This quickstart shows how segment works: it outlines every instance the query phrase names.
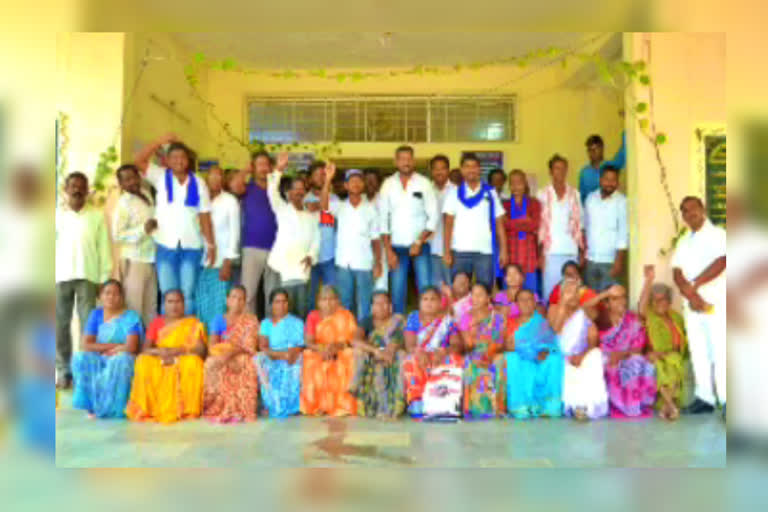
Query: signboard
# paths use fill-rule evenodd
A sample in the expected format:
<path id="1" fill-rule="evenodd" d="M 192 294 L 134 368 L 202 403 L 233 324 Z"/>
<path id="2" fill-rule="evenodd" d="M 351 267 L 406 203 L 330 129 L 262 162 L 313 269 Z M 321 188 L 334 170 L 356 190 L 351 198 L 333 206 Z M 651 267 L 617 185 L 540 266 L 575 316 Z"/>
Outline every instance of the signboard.
<path id="1" fill-rule="evenodd" d="M 706 203 L 709 217 L 713 223 L 724 227 L 726 223 L 726 135 L 705 135 L 703 139 L 705 158 L 705 175 Z"/>
<path id="2" fill-rule="evenodd" d="M 491 170 L 498 168 L 504 169 L 503 165 L 504 155 L 502 151 L 462 151 L 462 158 L 468 154 L 474 154 L 479 161 L 482 172 L 482 179 L 486 181 Z"/>

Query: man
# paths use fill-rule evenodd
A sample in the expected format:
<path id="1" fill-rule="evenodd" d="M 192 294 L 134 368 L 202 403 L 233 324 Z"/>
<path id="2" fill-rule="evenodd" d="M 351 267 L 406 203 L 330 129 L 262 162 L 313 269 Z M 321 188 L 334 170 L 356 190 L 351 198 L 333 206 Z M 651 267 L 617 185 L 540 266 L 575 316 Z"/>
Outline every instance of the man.
<path id="1" fill-rule="evenodd" d="M 463 182 L 456 190 L 448 195 L 443 208 L 444 218 L 444 251 L 443 258 L 445 265 L 452 268 L 453 275 L 462 272 L 475 276 L 477 282 L 491 288 L 496 277 L 501 275 L 501 269 L 505 267 L 508 261 L 508 253 L 503 219 L 505 212 L 495 189 L 489 185 L 482 182 L 481 170 L 479 160 L 472 154 L 464 154 L 461 163 Z"/>
<path id="2" fill-rule="evenodd" d="M 309 176 L 310 190 L 305 199 L 305 203 L 310 211 L 318 210 L 319 216 L 320 247 L 319 251 L 318 262 L 313 266 L 310 279 L 309 311 L 315 310 L 316 298 L 319 287 L 320 279 L 325 285 L 336 286 L 334 257 L 336 252 L 336 228 L 334 216 L 329 212 L 340 202 L 337 194 L 330 194 L 329 201 L 329 208 L 321 208 L 321 195 L 326 182 L 326 163 L 318 160 L 311 163 L 309 167 Z"/>
<path id="3" fill-rule="evenodd" d="M 435 232 L 430 242 L 432 274 L 432 285 L 438 287 L 445 285 L 450 285 L 452 281 L 450 267 L 446 266 L 443 260 L 444 249 L 443 236 L 444 227 L 442 214 L 446 198 L 450 194 L 455 193 L 456 187 L 449 181 L 450 165 L 449 159 L 444 155 L 437 155 L 430 162 L 430 167 L 433 181 L 437 197 L 438 209 L 438 220 Z"/>
<path id="4" fill-rule="evenodd" d="M 389 266 L 391 270 L 393 304 L 397 314 L 405 314 L 407 290 L 407 280 L 410 267 L 413 263 L 419 293 L 428 287 L 431 281 L 430 252 L 423 247 L 436 229 L 438 214 L 434 188 L 428 179 L 415 172 L 413 147 L 401 146 L 395 151 L 395 163 L 398 171 L 384 182 L 381 191 L 381 223 L 380 227 Z"/>
<path id="5" fill-rule="evenodd" d="M 279 192 L 279 184 L 282 178 L 282 174 L 288 163 L 288 153 L 280 154 L 275 171 L 269 175 L 267 189 L 269 200 L 276 217 L 278 228 L 274 244 L 267 261 L 269 268 L 280 277 L 277 285 L 287 290 L 290 296 L 292 312 L 302 319 L 306 318 L 308 312 L 307 287 L 313 265 L 318 258 L 320 239 L 318 214 L 310 212 L 305 206 L 306 187 L 304 181 L 300 178 L 289 179 L 285 200 Z M 267 308 L 271 313 L 271 308 L 267 303 Z"/>
<path id="6" fill-rule="evenodd" d="M 196 312 L 196 289 L 205 247 L 206 262 L 212 265 L 216 258 L 216 245 L 212 227 L 210 198 L 206 182 L 194 173 L 193 152 L 172 133 L 143 148 L 136 156 L 136 167 L 146 176 L 157 192 L 156 219 L 158 228 L 152 233 L 156 242 L 156 268 L 161 294 L 179 288 L 184 295 L 185 313 L 190 316 Z M 151 158 L 163 145 L 170 143 L 164 155 L 164 166 L 159 166 L 151 162 Z"/>
<path id="7" fill-rule="evenodd" d="M 509 193 L 504 190 L 507 183 L 507 176 L 503 170 L 499 168 L 493 168 L 488 175 L 488 182 L 494 189 L 503 205 L 508 204 L 509 200 Z"/>
<path id="8" fill-rule="evenodd" d="M 379 170 L 374 168 L 369 168 L 364 170 L 365 187 L 367 199 L 376 209 L 380 230 L 381 228 L 381 198 L 380 191 L 382 183 Z M 382 255 L 381 261 L 382 273 L 374 282 L 374 291 L 388 292 L 389 288 L 389 267 L 383 242 L 380 239 Z"/>
<path id="9" fill-rule="evenodd" d="M 86 199 L 89 193 L 88 178 L 80 172 L 74 172 L 67 176 L 65 183 L 66 205 L 56 210 L 55 227 L 56 231 L 55 258 L 56 303 L 56 384 L 58 388 L 70 388 L 72 381 L 70 362 L 72 351 L 71 324 L 73 309 L 76 305 L 81 330 L 85 326 L 90 312 L 95 306 L 99 283 L 105 282 L 110 276 L 112 269 L 111 251 L 106 223 L 103 213 L 86 206 Z"/>
<path id="10" fill-rule="evenodd" d="M 113 214 L 112 232 L 114 241 L 120 244 L 120 271 L 126 298 L 126 307 L 140 314 L 145 325 L 149 325 L 157 313 L 157 278 L 155 268 L 155 242 L 151 235 L 157 228 L 158 223 L 154 218 L 154 201 L 148 191 L 142 190 L 142 180 L 137 167 L 131 164 L 126 164 L 117 169 L 117 177 L 121 192 Z"/>
<path id="11" fill-rule="evenodd" d="M 698 197 L 687 197 L 680 203 L 683 219 L 690 229 L 678 241 L 671 264 L 675 283 L 684 299 L 683 309 L 695 380 L 696 400 L 684 411 L 692 414 L 713 412 L 717 396 L 725 408 L 726 393 L 726 234 L 723 229 L 715 226 L 707 219 L 703 202 Z M 713 367 L 714 371 L 714 388 L 713 383 Z"/>
<path id="12" fill-rule="evenodd" d="M 461 184 L 463 177 L 462 179 L 461 169 L 457 168 L 451 170 L 449 175 L 449 179 L 452 184 L 457 187 Z"/>
<path id="13" fill-rule="evenodd" d="M 277 222 L 267 194 L 267 177 L 272 173 L 273 159 L 266 151 L 260 151 L 252 154 L 249 166 L 232 177 L 229 186 L 232 193 L 241 198 L 243 217 L 241 241 L 242 245 L 241 282 L 247 290 L 247 307 L 250 312 L 262 318 L 270 315 L 270 310 L 266 306 L 271 291 L 278 286 L 279 276 L 268 268 L 267 261 L 275 240 L 277 231 Z M 263 278 L 264 295 L 261 301 L 257 300 L 258 290 Z"/>
<path id="14" fill-rule="evenodd" d="M 544 303 L 548 302 L 550 294 L 561 278 L 560 273 L 565 263 L 572 260 L 579 260 L 583 247 L 582 220 L 582 207 L 578 192 L 567 183 L 568 161 L 556 153 L 548 163 L 552 180 L 552 184 L 540 191 L 538 197 L 542 208 L 539 235 L 540 252 L 542 263 Z"/>
<path id="15" fill-rule="evenodd" d="M 587 199 L 584 208 L 584 224 L 586 244 L 586 258 L 585 283 L 594 290 L 600 292 L 615 284 L 622 275 L 626 261 L 628 244 L 627 202 L 625 196 L 617 190 L 619 183 L 619 169 L 607 165 L 601 170 L 600 190 L 592 192 Z"/>
<path id="16" fill-rule="evenodd" d="M 335 256 L 337 281 L 342 304 L 348 311 L 354 311 L 359 324 L 370 316 L 374 281 L 382 275 L 381 260 L 381 249 L 378 225 L 378 213 L 374 205 L 369 202 L 365 196 L 365 183 L 362 171 L 355 169 L 347 170 L 345 177 L 345 187 L 349 197 L 341 202 L 331 202 L 331 189 L 336 171 L 335 164 L 329 164 L 325 171 L 325 181 L 321 196 L 321 206 L 324 211 L 329 211 L 336 217 L 338 224 L 338 237 Z"/>
<path id="17" fill-rule="evenodd" d="M 604 161 L 604 140 L 598 135 L 591 135 L 586 142 L 587 152 L 590 163 L 586 165 L 581 169 L 579 177 L 579 186 L 582 203 L 584 203 L 590 194 L 599 188 L 600 173 L 602 168 L 606 166 L 610 166 L 620 170 L 624 167 L 626 160 L 626 152 L 625 148 L 626 138 L 626 134 L 622 132 L 622 144 L 612 161 Z"/>

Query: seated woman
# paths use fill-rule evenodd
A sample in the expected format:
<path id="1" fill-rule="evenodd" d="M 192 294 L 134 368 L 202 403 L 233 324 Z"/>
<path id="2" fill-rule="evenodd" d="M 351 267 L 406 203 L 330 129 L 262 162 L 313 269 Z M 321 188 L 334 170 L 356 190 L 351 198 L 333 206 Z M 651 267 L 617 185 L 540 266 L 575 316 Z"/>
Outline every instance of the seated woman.
<path id="1" fill-rule="evenodd" d="M 491 308 L 490 291 L 485 285 L 478 283 L 472 287 L 472 308 L 461 317 L 458 327 L 465 350 L 464 373 L 464 414 L 465 418 L 486 419 L 495 417 L 499 409 L 499 403 L 503 392 L 500 386 L 500 376 L 494 360 L 495 356 L 503 351 L 504 317 Z"/>
<path id="2" fill-rule="evenodd" d="M 142 352 L 136 360 L 132 389 L 126 412 L 129 419 L 135 421 L 156 421 L 162 423 L 172 423 L 180 420 L 200 417 L 202 407 L 203 375 L 203 356 L 205 352 L 206 336 L 204 326 L 197 318 L 185 316 L 184 294 L 179 290 L 170 290 L 164 294 L 164 315 L 154 319 L 147 330 L 147 339 Z"/>
<path id="3" fill-rule="evenodd" d="M 602 354 L 598 347 L 599 341 L 598 330 L 580 305 L 580 290 L 581 282 L 577 280 L 567 279 L 562 282 L 562 297 L 558 304 L 551 306 L 548 315 L 548 320 L 552 328 L 558 336 L 559 349 L 565 359 L 565 370 L 563 374 L 563 391 L 562 396 L 564 413 L 579 420 L 593 419 L 605 416 L 608 412 L 608 397 L 604 376 Z"/>
<path id="4" fill-rule="evenodd" d="M 349 390 L 357 399 L 357 409 L 360 416 L 375 417 L 382 420 L 389 420 L 401 416 L 405 409 L 405 401 L 401 368 L 404 357 L 405 340 L 404 336 L 405 320 L 403 316 L 392 313 L 392 305 L 389 295 L 385 292 L 375 292 L 373 296 L 370 323 L 361 329 L 358 336 L 359 340 L 353 342 L 355 361 L 353 378 Z"/>
<path id="5" fill-rule="evenodd" d="M 608 298 L 607 316 L 608 328 L 599 333 L 600 345 L 603 355 L 604 370 L 611 406 L 612 417 L 637 417 L 648 413 L 656 398 L 657 386 L 654 366 L 643 355 L 647 342 L 646 332 L 638 316 L 627 309 L 627 294 L 624 286 L 614 285 L 596 296 L 588 304 L 593 305 Z"/>
<path id="6" fill-rule="evenodd" d="M 134 360 L 140 341 L 144 334 L 141 318 L 136 312 L 125 309 L 124 292 L 121 283 L 115 280 L 109 280 L 101 288 L 100 299 L 102 307 L 93 309 L 85 326 L 81 351 L 74 354 L 72 361 L 74 388 L 72 403 L 74 408 L 88 411 L 90 415 L 103 418 L 123 418 L 131 387 L 134 369 Z"/>
<path id="7" fill-rule="evenodd" d="M 260 329 L 260 351 L 254 358 L 258 375 L 262 403 L 270 418 L 283 418 L 298 414 L 300 410 L 300 399 L 302 364 L 302 349 L 304 345 L 304 325 L 301 319 L 290 313 L 289 293 L 281 287 L 272 291 L 269 298 L 271 305 L 271 317 L 262 321 Z"/>
<path id="8" fill-rule="evenodd" d="M 562 270 L 563 281 L 570 279 L 579 283 L 578 290 L 579 305 L 583 306 L 597 295 L 595 291 L 584 285 L 583 280 L 579 266 L 575 261 L 568 261 L 563 265 Z M 549 306 L 556 305 L 560 302 L 562 282 L 556 285 L 551 294 L 549 300 Z M 592 306 L 584 310 L 594 322 L 597 317 L 597 306 Z"/>
<path id="9" fill-rule="evenodd" d="M 305 329 L 306 349 L 304 353 L 304 366 L 302 375 L 301 412 L 306 415 L 353 416 L 357 414 L 357 401 L 349 392 L 354 369 L 354 355 L 351 344 L 357 335 L 358 328 L 354 315 L 342 307 L 337 293 L 333 287 L 323 285 L 318 298 L 318 310 L 311 312 L 307 318 Z"/>
<path id="10" fill-rule="evenodd" d="M 505 267 L 504 274 L 504 283 L 506 287 L 503 291 L 499 291 L 494 297 L 493 302 L 495 309 L 509 322 L 510 319 L 515 318 L 520 314 L 517 304 L 517 296 L 519 292 L 525 289 L 523 286 L 525 281 L 525 277 L 521 267 L 516 264 L 510 264 Z M 539 296 L 534 292 L 534 298 L 537 305 L 539 302 Z M 546 313 L 542 306 L 542 314 Z"/>
<path id="11" fill-rule="evenodd" d="M 458 331 L 452 317 L 441 308 L 441 295 L 435 287 L 429 287 L 422 292 L 419 303 L 419 310 L 411 313 L 408 317 L 404 333 L 407 353 L 402 365 L 406 402 L 409 413 L 415 417 L 421 417 L 423 413 L 423 394 L 428 371 L 432 366 L 447 363 L 460 363 L 461 357 L 453 352 L 449 355 L 449 346 L 460 344 Z"/>
<path id="12" fill-rule="evenodd" d="M 211 322 L 208 357 L 204 365 L 203 416 L 212 421 L 224 423 L 231 422 L 252 421 L 256 419 L 258 396 L 258 379 L 255 366 L 252 359 L 256 353 L 258 345 L 259 323 L 258 319 L 246 311 L 246 292 L 244 287 L 239 285 L 230 289 L 226 301 L 226 313 L 218 316 Z"/>
<path id="13" fill-rule="evenodd" d="M 452 286 L 443 285 L 441 292 L 441 306 L 444 311 L 451 315 L 455 321 L 461 318 L 471 307 L 471 278 L 466 272 L 459 272 L 454 275 Z"/>
<path id="14" fill-rule="evenodd" d="M 639 303 L 639 313 L 645 323 L 649 344 L 648 360 L 654 364 L 655 368 L 659 395 L 656 402 L 656 407 L 662 418 L 673 421 L 679 417 L 679 410 L 690 402 L 692 392 L 688 376 L 689 356 L 687 339 L 682 315 L 671 308 L 672 298 L 672 291 L 669 286 L 662 284 L 653 284 L 655 273 L 653 266 L 647 266 L 645 270 L 645 281 Z"/>
<path id="15" fill-rule="evenodd" d="M 556 336 L 547 321 L 536 309 L 535 293 L 523 289 L 518 295 L 517 303 L 520 313 L 516 323 L 516 328 L 506 340 L 506 351 L 501 360 L 502 367 L 500 371 L 506 376 L 506 403 L 508 413 L 516 419 L 526 419 L 539 416 L 558 417 L 562 415 L 562 396 L 564 365 L 564 359 L 560 351 Z"/>

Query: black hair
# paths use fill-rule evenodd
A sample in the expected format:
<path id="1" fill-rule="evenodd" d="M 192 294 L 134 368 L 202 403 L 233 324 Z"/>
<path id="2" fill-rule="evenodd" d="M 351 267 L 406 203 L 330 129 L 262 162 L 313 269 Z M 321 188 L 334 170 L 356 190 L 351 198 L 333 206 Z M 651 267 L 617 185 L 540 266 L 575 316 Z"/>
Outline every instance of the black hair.
<path id="1" fill-rule="evenodd" d="M 379 169 L 375 168 L 367 168 L 363 170 L 363 174 L 367 176 L 368 175 L 372 175 L 376 176 L 377 179 L 381 180 Z"/>
<path id="2" fill-rule="evenodd" d="M 119 280 L 115 279 L 108 279 L 101 285 L 100 289 L 100 293 L 107 287 L 112 285 L 117 287 L 120 292 L 120 295 L 124 297 L 124 289 L 123 285 Z"/>
<path id="3" fill-rule="evenodd" d="M 74 179 L 80 179 L 84 181 L 87 187 L 89 183 L 88 177 L 83 173 L 78 171 L 76 171 L 67 175 L 65 179 L 65 186 L 68 186 L 71 180 Z"/>
<path id="4" fill-rule="evenodd" d="M 523 170 L 519 169 L 515 169 L 510 172 L 509 179 L 510 183 L 512 176 L 521 176 L 525 183 L 525 195 L 530 195 L 530 186 L 528 181 L 527 174 Z"/>
<path id="5" fill-rule="evenodd" d="M 228 297 L 233 291 L 238 290 L 242 292 L 247 298 L 247 291 L 245 287 L 241 284 L 237 284 L 232 286 L 227 294 Z"/>
<path id="6" fill-rule="evenodd" d="M 581 274 L 581 270 L 577 262 L 573 260 L 569 260 L 564 264 L 563 265 L 561 269 L 561 275 L 564 275 L 566 270 L 570 267 L 572 267 L 576 269 L 580 276 Z"/>
<path id="7" fill-rule="evenodd" d="M 467 277 L 467 278 L 471 283 L 471 276 L 469 273 L 462 271 L 457 271 L 452 277 L 452 283 L 459 275 L 463 275 Z"/>
<path id="8" fill-rule="evenodd" d="M 381 296 L 385 297 L 390 303 L 391 301 L 391 297 L 389 293 L 387 291 L 379 289 L 380 290 L 374 290 L 371 297 L 371 301 L 373 302 L 373 301 L 376 297 Z"/>
<path id="9" fill-rule="evenodd" d="M 526 294 L 525 293 L 529 294 L 535 298 L 535 294 L 534 292 L 530 290 L 525 288 L 521 288 L 517 293 L 515 297 L 515 302 L 517 302 L 522 294 Z"/>
<path id="10" fill-rule="evenodd" d="M 175 294 L 179 295 L 182 301 L 186 301 L 185 300 L 184 294 L 182 290 L 177 288 L 172 289 L 168 290 L 163 294 L 163 300 L 165 301 L 169 295 Z"/>
<path id="11" fill-rule="evenodd" d="M 617 176 L 617 178 L 620 174 L 620 169 L 612 165 L 606 165 L 601 168 L 600 173 L 601 178 L 605 173 L 610 172 L 614 172 Z"/>
<path id="12" fill-rule="evenodd" d="M 462 166 L 468 161 L 474 161 L 479 164 L 479 160 L 475 153 L 465 153 L 462 157 L 460 163 L 461 167 Z"/>
<path id="13" fill-rule="evenodd" d="M 441 162 L 445 163 L 446 167 L 450 170 L 450 162 L 449 158 L 445 155 L 441 154 L 438 154 L 433 157 L 430 161 L 430 169 L 434 167 L 434 166 L 437 162 Z"/>
<path id="14" fill-rule="evenodd" d="M 550 159 L 548 163 L 548 167 L 551 171 L 555 163 L 560 162 L 564 163 L 567 167 L 568 163 L 568 160 L 560 155 L 556 153 Z"/>
<path id="15" fill-rule="evenodd" d="M 278 295 L 283 295 L 289 303 L 290 305 L 290 294 L 285 288 L 279 287 L 272 290 L 269 295 L 269 299 L 270 305 Z"/>
<path id="16" fill-rule="evenodd" d="M 588 147 L 593 145 L 597 145 L 601 147 L 604 147 L 604 142 L 601 136 L 596 134 L 593 134 L 587 138 L 585 145 Z"/>
<path id="17" fill-rule="evenodd" d="M 440 297 L 441 293 L 437 287 L 431 285 L 424 288 L 419 295 L 419 297 L 422 297 L 429 293 L 433 293 Z"/>
<path id="18" fill-rule="evenodd" d="M 310 176 L 318 169 L 324 169 L 326 165 L 325 161 L 319 160 L 314 160 L 309 166 L 307 170 Z"/>
<path id="19" fill-rule="evenodd" d="M 684 206 L 686 202 L 692 201 L 696 202 L 703 210 L 705 206 L 703 202 L 700 197 L 694 196 L 687 196 L 685 197 L 684 197 L 680 204 L 680 208 L 681 212 Z"/>
<path id="20" fill-rule="evenodd" d="M 412 157 L 415 155 L 413 147 L 408 145 L 402 145 L 397 148 L 395 152 L 396 157 L 399 153 L 406 152 L 410 153 Z"/>
<path id="21" fill-rule="evenodd" d="M 510 268 L 514 268 L 523 276 L 525 276 L 525 272 L 523 270 L 522 266 L 516 263 L 509 263 L 511 264 L 507 264 L 504 268 L 504 274 L 506 277 L 506 274 Z"/>
<path id="22" fill-rule="evenodd" d="M 188 146 L 181 142 L 174 142 L 169 145 L 165 155 L 169 156 L 172 152 L 182 150 L 185 154 L 187 156 L 189 169 L 195 169 L 196 155 Z"/>
<path id="23" fill-rule="evenodd" d="M 491 287 L 485 283 L 479 282 L 477 282 L 472 285 L 472 288 L 480 286 L 486 293 L 490 298 L 491 294 Z"/>
<path id="24" fill-rule="evenodd" d="M 488 176 L 488 182 L 490 183 L 492 180 L 494 176 L 499 174 L 503 176 L 506 182 L 507 176 L 503 169 L 499 168 L 495 168 L 490 171 L 490 172 Z"/>
<path id="25" fill-rule="evenodd" d="M 129 164 L 124 164 L 119 167 L 116 171 L 116 176 L 119 182 L 121 179 L 121 174 L 125 171 L 130 170 L 134 171 L 137 175 L 141 175 L 136 165 L 128 163 Z"/>
<path id="26" fill-rule="evenodd" d="M 266 157 L 269 161 L 271 166 L 272 165 L 276 164 L 273 158 L 267 151 L 263 150 L 258 150 L 260 151 L 256 151 L 251 154 L 251 162 L 253 162 L 259 158 L 260 157 Z"/>

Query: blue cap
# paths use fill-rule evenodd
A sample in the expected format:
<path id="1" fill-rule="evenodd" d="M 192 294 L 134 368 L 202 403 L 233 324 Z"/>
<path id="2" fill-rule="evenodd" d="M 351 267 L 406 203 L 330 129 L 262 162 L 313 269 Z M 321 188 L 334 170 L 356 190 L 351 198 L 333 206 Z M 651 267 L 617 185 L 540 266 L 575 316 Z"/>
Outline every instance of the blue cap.
<path id="1" fill-rule="evenodd" d="M 363 173 L 361 170 L 357 169 L 350 169 L 346 172 L 345 177 L 345 181 L 349 181 L 353 176 L 358 176 L 363 177 Z"/>

